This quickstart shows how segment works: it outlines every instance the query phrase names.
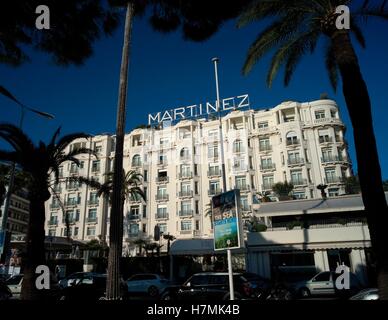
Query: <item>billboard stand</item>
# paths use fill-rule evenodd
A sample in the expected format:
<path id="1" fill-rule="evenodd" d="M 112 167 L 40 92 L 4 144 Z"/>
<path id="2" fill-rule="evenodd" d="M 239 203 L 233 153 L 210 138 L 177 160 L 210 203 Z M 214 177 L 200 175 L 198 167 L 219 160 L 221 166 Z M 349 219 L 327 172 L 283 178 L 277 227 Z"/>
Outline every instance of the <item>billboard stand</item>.
<path id="1" fill-rule="evenodd" d="M 229 282 L 230 300 L 234 300 L 233 270 L 232 269 L 232 249 L 237 249 L 242 247 L 243 238 L 242 225 L 241 223 L 239 206 L 240 202 L 240 194 L 238 188 L 215 196 L 212 199 L 212 213 L 214 233 L 214 250 L 216 251 L 220 250 L 227 251 L 228 270 Z"/>

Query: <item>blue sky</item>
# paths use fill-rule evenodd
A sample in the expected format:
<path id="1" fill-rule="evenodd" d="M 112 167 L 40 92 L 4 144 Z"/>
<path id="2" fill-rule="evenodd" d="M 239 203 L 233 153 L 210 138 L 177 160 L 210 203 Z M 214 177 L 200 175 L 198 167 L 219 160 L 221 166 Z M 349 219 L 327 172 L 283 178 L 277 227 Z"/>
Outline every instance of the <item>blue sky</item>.
<path id="1" fill-rule="evenodd" d="M 228 97 L 246 93 L 250 95 L 251 106 L 256 109 L 273 107 L 285 100 L 306 101 L 318 99 L 321 92 L 326 92 L 339 104 L 342 117 L 347 126 L 347 137 L 350 147 L 350 154 L 356 169 L 354 147 L 351 127 L 341 89 L 334 93 L 330 86 L 323 62 L 322 51 L 318 49 L 313 56 L 307 56 L 299 66 L 289 87 L 284 88 L 281 73 L 270 90 L 266 87 L 265 81 L 269 57 L 265 57 L 248 76 L 241 76 L 241 70 L 248 47 L 263 25 L 256 24 L 237 30 L 233 21 L 229 22 L 211 39 L 202 43 L 196 43 L 183 40 L 180 32 L 161 34 L 153 31 L 145 17 L 135 20 L 129 75 L 128 102 L 126 127 L 127 131 L 138 125 L 147 123 L 148 113 L 215 100 L 214 71 L 211 58 L 217 55 L 220 59 L 219 73 L 221 97 Z M 42 119 L 32 114 L 27 114 L 24 123 L 24 130 L 36 141 L 43 139 L 47 141 L 58 126 L 62 126 L 62 133 L 81 131 L 93 134 L 115 132 L 119 69 L 121 59 L 122 31 L 120 27 L 112 37 L 102 39 L 95 44 L 93 56 L 83 66 L 63 68 L 52 64 L 49 56 L 39 52 L 31 52 L 31 62 L 16 68 L 0 65 L 0 83 L 26 104 L 54 114 L 55 120 Z M 380 21 L 374 22 L 370 21 L 366 27 L 367 49 L 363 50 L 356 46 L 363 74 L 368 86 L 372 102 L 375 132 L 378 146 L 383 178 L 388 179 L 388 166 L 387 115 L 386 102 L 388 98 L 387 82 L 388 68 L 387 58 L 388 52 L 387 30 L 388 24 Z M 20 113 L 19 107 L 0 95 L 0 122 L 17 123 Z"/>

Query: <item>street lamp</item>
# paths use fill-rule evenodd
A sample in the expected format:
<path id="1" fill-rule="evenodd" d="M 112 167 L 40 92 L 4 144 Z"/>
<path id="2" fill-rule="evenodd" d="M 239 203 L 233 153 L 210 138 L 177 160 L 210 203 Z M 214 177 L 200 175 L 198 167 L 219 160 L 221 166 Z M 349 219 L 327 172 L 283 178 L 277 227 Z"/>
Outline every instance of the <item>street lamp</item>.
<path id="1" fill-rule="evenodd" d="M 6 234 L 6 230 L 10 200 L 14 183 L 15 176 L 16 170 L 16 164 L 14 161 L 12 164 L 10 175 L 8 188 L 4 205 L 4 209 L 2 221 L 1 225 L 0 238 L 2 244 L 1 248 L 5 258 L 6 254 L 5 246 Z M 19 128 L 22 129 L 23 122 L 26 110 L 48 119 L 54 119 L 55 117 L 51 114 L 29 107 L 25 105 L 19 101 L 7 90 L 4 87 L 0 86 L 0 93 L 13 101 L 20 106 L 21 110 L 21 114 L 19 122 Z"/>

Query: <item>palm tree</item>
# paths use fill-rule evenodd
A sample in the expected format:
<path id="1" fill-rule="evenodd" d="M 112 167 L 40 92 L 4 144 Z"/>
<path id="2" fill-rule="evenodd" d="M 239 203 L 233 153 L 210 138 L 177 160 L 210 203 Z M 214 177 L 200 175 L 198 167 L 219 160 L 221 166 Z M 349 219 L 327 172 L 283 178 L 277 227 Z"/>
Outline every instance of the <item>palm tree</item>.
<path id="1" fill-rule="evenodd" d="M 37 290 L 35 284 L 36 275 L 35 272 L 37 265 L 45 265 L 45 251 L 44 247 L 45 233 L 44 229 L 45 217 L 45 203 L 51 196 L 50 191 L 50 175 L 53 174 L 56 181 L 59 182 L 59 166 L 64 162 L 69 161 L 79 165 L 80 163 L 76 156 L 83 154 L 95 154 L 92 150 L 85 148 L 77 148 L 65 154 L 65 150 L 73 140 L 81 138 L 88 138 L 89 135 L 82 133 L 75 133 L 64 136 L 57 141 L 60 132 L 60 128 L 56 130 L 48 145 L 41 141 L 36 146 L 27 135 L 16 126 L 9 124 L 0 124 L 0 137 L 11 145 L 13 149 L 12 151 L 0 150 L 0 160 L 15 162 L 30 177 L 28 186 L 30 206 L 29 209 L 30 217 L 27 230 L 26 253 L 26 257 L 23 262 L 24 264 L 24 277 L 21 295 L 22 299 L 38 299 L 42 290 Z"/>
<path id="2" fill-rule="evenodd" d="M 294 187 L 293 184 L 286 181 L 283 183 L 284 182 L 279 182 L 273 185 L 272 189 L 279 198 L 279 200 L 289 200 L 290 198 L 290 194 L 292 191 Z"/>
<path id="3" fill-rule="evenodd" d="M 125 126 L 129 56 L 133 21 L 136 14 L 143 13 L 147 6 L 152 9 L 152 13 L 150 21 L 154 29 L 159 31 L 166 32 L 176 30 L 181 24 L 183 30 L 184 38 L 196 41 L 201 41 L 206 39 L 215 33 L 224 20 L 236 17 L 242 8 L 248 1 L 235 1 L 227 2 L 219 0 L 213 1 L 213 7 L 209 5 L 208 1 L 199 0 L 189 1 L 145 0 L 109 0 L 110 4 L 117 7 L 126 7 L 126 12 L 119 86 L 116 129 L 116 145 L 114 163 L 113 191 L 110 230 L 110 246 L 108 265 L 106 299 L 113 300 L 119 299 L 120 290 L 119 281 L 119 259 L 121 255 L 123 218 L 120 209 L 120 189 L 122 185 L 123 151 Z"/>
<path id="4" fill-rule="evenodd" d="M 370 17 L 388 19 L 387 1 L 372 1 L 363 1 L 361 7 L 352 9 L 350 16 L 351 29 L 336 29 L 336 21 L 339 15 L 335 12 L 338 5 L 357 5 L 355 0 L 313 0 L 309 1 L 299 0 L 257 0 L 245 9 L 238 22 L 240 27 L 254 21 L 258 21 L 268 18 L 273 18 L 269 25 L 260 33 L 249 49 L 242 73 L 247 74 L 263 55 L 275 49 L 267 77 L 267 83 L 270 87 L 274 78 L 281 66 L 284 66 L 284 84 L 288 85 L 295 68 L 305 54 L 313 52 L 320 37 L 324 36 L 327 42 L 325 61 L 331 83 L 335 90 L 338 80 L 338 73 L 341 76 L 345 100 L 352 124 L 357 157 L 358 171 L 364 205 L 367 216 L 372 245 L 376 255 L 377 263 L 378 285 L 381 299 L 388 299 L 388 249 L 386 245 L 388 241 L 388 235 L 385 227 L 388 223 L 388 215 L 387 204 L 383 190 L 381 172 L 372 121 L 371 104 L 366 84 L 362 76 L 357 56 L 352 43 L 351 34 L 365 48 L 365 41 L 359 22 Z"/>

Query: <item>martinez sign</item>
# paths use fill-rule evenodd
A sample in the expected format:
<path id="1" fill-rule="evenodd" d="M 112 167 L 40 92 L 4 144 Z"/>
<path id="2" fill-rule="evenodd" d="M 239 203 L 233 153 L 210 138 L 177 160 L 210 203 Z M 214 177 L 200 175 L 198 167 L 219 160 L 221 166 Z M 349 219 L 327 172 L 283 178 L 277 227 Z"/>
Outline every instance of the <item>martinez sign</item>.
<path id="1" fill-rule="evenodd" d="M 155 114 L 148 114 L 148 125 L 169 121 L 173 122 L 185 119 L 194 118 L 209 115 L 218 112 L 217 107 L 217 103 L 212 103 L 207 102 L 204 104 L 192 105 L 164 111 L 165 112 L 159 112 Z M 250 106 L 248 94 L 222 99 L 220 101 L 220 112 L 230 111 L 230 110 L 246 108 Z"/>

